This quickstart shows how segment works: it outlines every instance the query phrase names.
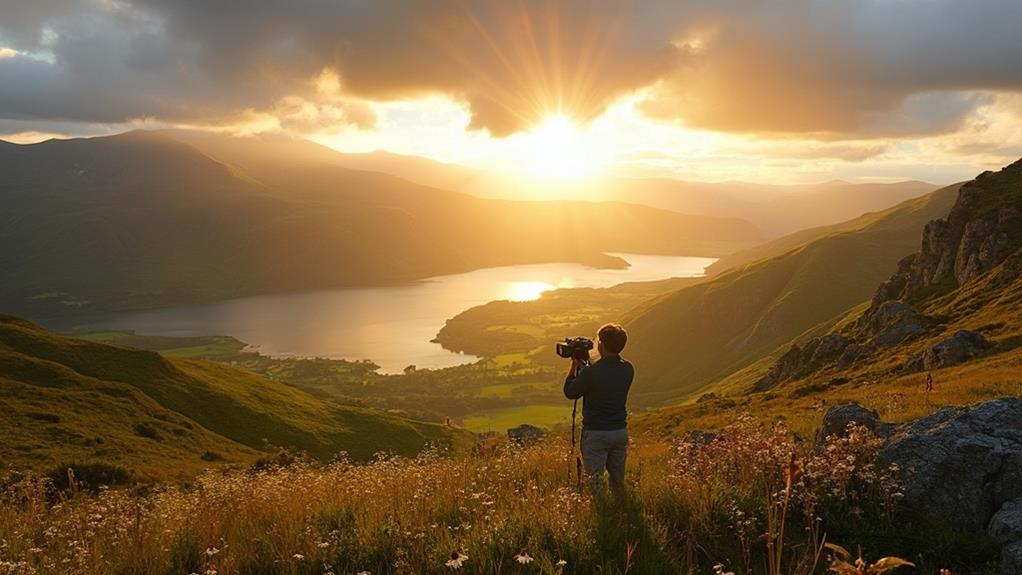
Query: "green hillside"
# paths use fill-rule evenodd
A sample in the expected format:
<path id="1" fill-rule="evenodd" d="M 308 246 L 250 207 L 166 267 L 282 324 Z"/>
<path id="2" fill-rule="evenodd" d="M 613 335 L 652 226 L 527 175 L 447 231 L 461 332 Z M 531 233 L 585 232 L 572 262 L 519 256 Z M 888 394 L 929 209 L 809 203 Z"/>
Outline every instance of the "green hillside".
<path id="1" fill-rule="evenodd" d="M 636 428 L 662 434 L 677 434 L 692 429 L 718 428 L 729 423 L 737 412 L 748 412 L 764 420 L 783 418 L 792 422 L 797 431 L 810 434 L 829 406 L 855 401 L 878 412 L 885 420 L 902 421 L 923 416 L 944 405 L 967 405 L 990 398 L 1022 395 L 1022 249 L 1022 160 L 997 172 L 987 172 L 960 187 L 953 206 L 943 219 L 932 221 L 916 233 L 916 252 L 903 259 L 895 271 L 876 284 L 872 299 L 852 308 L 829 327 L 795 337 L 777 349 L 714 383 L 699 400 L 654 411 L 637 418 Z M 932 390 L 925 388 L 928 375 L 933 377 Z"/>
<path id="2" fill-rule="evenodd" d="M 411 421 L 372 410 L 348 407 L 315 398 L 295 388 L 227 366 L 200 360 L 168 358 L 157 353 L 64 337 L 17 318 L 2 315 L 0 325 L 0 458 L 18 466 L 46 468 L 58 463 L 99 460 L 123 466 L 144 477 L 185 477 L 213 464 L 250 462 L 278 447 L 297 448 L 325 461 L 344 450 L 357 459 L 367 459 L 380 450 L 412 455 L 429 443 L 463 446 L 470 434 L 441 426 Z"/>
<path id="3" fill-rule="evenodd" d="M 631 332 L 630 356 L 644 374 L 640 400 L 648 405 L 681 398 L 758 360 L 805 331 L 831 324 L 849 309 L 870 297 L 877 285 L 895 269 L 898 261 L 917 247 L 919 234 L 926 222 L 946 214 L 956 198 L 957 184 L 876 214 L 869 214 L 849 223 L 833 227 L 823 236 L 800 245 L 797 241 L 821 233 L 798 234 L 792 239 L 783 239 L 761 252 L 767 259 L 733 269 L 707 281 L 657 298 L 631 311 L 624 319 Z"/>

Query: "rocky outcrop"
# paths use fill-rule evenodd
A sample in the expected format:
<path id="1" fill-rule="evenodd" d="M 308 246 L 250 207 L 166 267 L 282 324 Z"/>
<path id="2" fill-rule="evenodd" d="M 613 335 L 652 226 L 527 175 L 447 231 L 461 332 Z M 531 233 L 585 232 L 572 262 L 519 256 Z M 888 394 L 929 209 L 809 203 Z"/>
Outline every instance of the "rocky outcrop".
<path id="1" fill-rule="evenodd" d="M 939 322 L 921 312 L 920 305 L 977 280 L 1003 265 L 988 287 L 996 290 L 1022 276 L 1022 159 L 996 173 L 986 172 L 960 188 L 958 198 L 947 218 L 930 222 L 924 228 L 920 251 L 903 259 L 894 274 L 877 289 L 868 309 L 841 330 L 790 348 L 753 387 L 753 391 L 766 391 L 787 380 L 799 378 L 828 367 L 843 369 L 862 361 L 878 352 L 933 333 Z M 977 355 L 988 346 L 982 335 L 971 332 L 958 332 L 946 338 L 904 365 L 907 371 L 938 368 L 965 362 Z"/>
<path id="2" fill-rule="evenodd" d="M 997 173 L 987 172 L 961 187 L 958 199 L 946 219 L 933 221 L 925 226 L 920 252 L 901 261 L 897 272 L 877 291 L 873 301 L 873 308 L 889 300 L 911 301 L 934 291 L 948 291 L 971 281 L 995 268 L 1018 248 L 1020 217 L 1019 207 L 1012 201 L 998 201 L 1005 193 L 1005 187 L 1016 186 L 1022 175 L 1022 162 L 1016 162 Z"/>
<path id="3" fill-rule="evenodd" d="M 868 310 L 857 320 L 855 327 L 860 339 L 865 339 L 865 346 L 872 348 L 886 348 L 925 334 L 927 330 L 925 319 L 910 306 L 900 301 L 886 301 Z"/>
<path id="4" fill-rule="evenodd" d="M 880 456 L 886 463 L 896 463 L 903 471 L 904 488 L 903 511 L 945 521 L 957 526 L 987 532 L 1003 545 L 1003 572 L 1022 574 L 1022 398 L 1010 398 L 991 401 L 968 408 L 947 407 L 919 420 L 899 425 L 884 424 L 871 412 L 854 403 L 831 408 L 824 420 L 825 429 L 838 433 L 851 421 L 874 427 L 885 440 Z"/>
<path id="5" fill-rule="evenodd" d="M 959 330 L 949 337 L 942 340 L 930 347 L 922 354 L 909 361 L 906 366 L 906 371 L 917 371 L 938 369 L 958 365 L 974 358 L 984 351 L 989 345 L 986 339 L 982 334 L 966 330 Z"/>

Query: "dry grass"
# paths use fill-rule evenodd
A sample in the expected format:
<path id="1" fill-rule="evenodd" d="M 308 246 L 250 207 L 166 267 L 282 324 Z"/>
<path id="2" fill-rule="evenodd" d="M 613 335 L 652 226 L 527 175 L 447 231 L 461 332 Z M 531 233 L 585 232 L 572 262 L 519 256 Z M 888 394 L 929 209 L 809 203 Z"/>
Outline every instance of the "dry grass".
<path id="1" fill-rule="evenodd" d="M 628 493 L 620 498 L 595 497 L 576 489 L 566 443 L 552 439 L 526 449 L 503 446 L 471 456 L 445 457 L 433 451 L 414 459 L 382 458 L 366 465 L 341 461 L 326 466 L 302 463 L 245 472 L 210 473 L 185 486 L 169 486 L 141 493 L 109 489 L 93 495 L 72 490 L 55 498 L 43 481 L 27 476 L 10 481 L 0 504 L 0 574 L 199 574 L 258 573 L 306 574 L 450 572 L 455 566 L 468 573 L 665 573 L 708 572 L 716 565 L 738 573 L 761 572 L 770 556 L 771 573 L 809 573 L 820 568 L 821 545 L 828 531 L 855 521 L 886 522 L 897 488 L 889 471 L 875 466 L 875 441 L 859 430 L 818 453 L 796 445 L 786 427 L 763 428 L 744 417 L 711 441 L 636 442 L 631 452 Z"/>

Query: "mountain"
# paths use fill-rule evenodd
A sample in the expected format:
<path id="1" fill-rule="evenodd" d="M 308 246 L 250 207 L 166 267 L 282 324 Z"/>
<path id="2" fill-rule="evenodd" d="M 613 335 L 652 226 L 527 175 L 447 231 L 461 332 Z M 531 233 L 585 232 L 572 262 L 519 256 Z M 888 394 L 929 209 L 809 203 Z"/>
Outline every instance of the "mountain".
<path id="1" fill-rule="evenodd" d="M 772 239 L 801 230 L 840 223 L 869 212 L 880 211 L 936 190 L 940 186 L 920 181 L 855 184 L 838 180 L 813 184 L 773 185 L 735 181 L 714 183 L 676 180 L 667 178 L 637 178 L 610 177 L 594 182 L 547 184 L 536 184 L 540 190 L 533 193 L 551 197 L 582 198 L 593 200 L 635 203 L 684 213 L 718 217 L 733 217 L 750 221 Z M 512 178 L 483 176 L 466 180 L 464 186 L 455 189 L 486 197 L 504 197 L 521 192 L 522 184 Z"/>
<path id="2" fill-rule="evenodd" d="M 449 164 L 418 156 L 404 155 L 381 151 L 359 153 L 339 152 L 309 140 L 288 135 L 264 134 L 242 137 L 227 137 L 209 132 L 190 130 L 160 130 L 158 134 L 192 145 L 203 152 L 224 162 L 244 167 L 249 172 L 262 171 L 264 176 L 271 173 L 266 167 L 286 165 L 293 169 L 296 164 L 312 167 L 326 165 L 355 170 L 387 174 L 412 182 L 434 188 L 457 191 L 474 186 L 483 176 L 481 172 L 455 164 Z"/>
<path id="3" fill-rule="evenodd" d="M 936 190 L 940 186 L 920 181 L 854 184 L 838 180 L 811 184 L 773 185 L 736 181 L 713 183 L 660 178 L 607 177 L 594 181 L 552 183 L 521 178 L 515 174 L 477 170 L 420 157 L 377 151 L 365 153 L 341 153 L 307 140 L 287 136 L 263 135 L 241 138 L 228 138 L 207 132 L 189 131 L 167 131 L 162 133 L 195 146 L 211 156 L 245 168 L 250 173 L 259 170 L 268 175 L 282 160 L 324 164 L 351 169 L 387 173 L 418 184 L 494 199 L 558 199 L 600 201 L 623 201 L 688 214 L 748 220 L 772 238 L 805 229 L 841 223 L 865 213 L 884 210 L 904 201 Z"/>
<path id="4" fill-rule="evenodd" d="M 643 374 L 640 403 L 663 403 L 692 393 L 759 360 L 807 330 L 829 327 L 851 308 L 869 298 L 876 285 L 895 269 L 899 260 L 915 248 L 919 232 L 927 222 L 948 212 L 957 194 L 957 184 L 876 214 L 869 214 L 842 225 L 782 239 L 760 253 L 765 258 L 726 271 L 709 280 L 658 297 L 632 310 L 623 320 L 630 333 L 629 355 Z"/>
<path id="5" fill-rule="evenodd" d="M 825 377 L 847 380 L 850 374 L 908 374 L 949 368 L 975 359 L 1013 350 L 1020 345 L 1022 302 L 1022 159 L 998 172 L 985 172 L 960 188 L 956 202 L 946 218 L 932 221 L 925 226 L 919 251 L 902 259 L 896 271 L 877 288 L 867 308 L 849 315 L 828 333 L 793 346 L 753 385 L 753 390 L 766 391 L 786 382 Z"/>
<path id="6" fill-rule="evenodd" d="M 918 181 L 875 184 L 856 184 L 840 181 L 833 181 L 819 184 L 767 185 L 738 182 L 708 183 L 684 182 L 661 179 L 621 179 L 611 184 L 613 193 L 609 198 L 692 214 L 736 217 L 749 220 L 770 237 L 778 237 L 805 229 L 839 223 L 869 212 L 884 210 L 907 200 L 935 191 L 940 186 Z"/>
<path id="7" fill-rule="evenodd" d="M 250 463 L 275 447 L 295 447 L 325 461 L 344 450 L 357 459 L 367 459 L 380 450 L 415 455 L 428 443 L 463 446 L 471 439 L 465 432 L 317 399 L 295 388 L 227 366 L 204 361 L 164 357 L 154 352 L 103 344 L 61 336 L 19 318 L 0 315 L 0 457 L 6 462 L 42 469 L 61 463 L 99 461 L 124 467 L 146 478 L 189 476 L 204 467 L 228 463 Z"/>
<path id="8" fill-rule="evenodd" d="M 416 184 L 386 174 L 352 170 L 330 163 L 335 152 L 303 141 L 295 150 L 280 141 L 240 141 L 234 138 L 209 139 L 206 151 L 165 133 L 133 132 L 116 136 L 0 146 L 0 224 L 0 309 L 40 317 L 216 300 L 247 295 L 400 282 L 486 267 L 524 263 L 575 262 L 610 268 L 624 264 L 604 251 L 689 255 L 719 255 L 757 242 L 759 233 L 742 220 L 690 216 L 641 206 L 612 203 L 487 200 Z"/>

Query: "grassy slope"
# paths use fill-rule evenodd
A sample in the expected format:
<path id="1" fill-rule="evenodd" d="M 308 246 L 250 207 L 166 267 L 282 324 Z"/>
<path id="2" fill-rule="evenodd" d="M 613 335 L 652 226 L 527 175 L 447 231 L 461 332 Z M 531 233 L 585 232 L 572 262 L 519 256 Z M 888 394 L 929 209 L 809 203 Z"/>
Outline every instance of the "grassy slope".
<path id="1" fill-rule="evenodd" d="M 947 293 L 925 295 L 914 303 L 919 312 L 938 321 L 934 329 L 922 337 L 887 348 L 846 368 L 828 367 L 799 380 L 786 382 L 766 393 L 750 393 L 750 386 L 769 370 L 774 358 L 766 357 L 724 379 L 711 388 L 721 399 L 666 408 L 640 417 L 638 426 L 648 431 L 675 433 L 689 429 L 715 427 L 727 424 L 737 411 L 747 411 L 765 419 L 788 418 L 805 434 L 818 425 L 827 406 L 854 400 L 876 410 L 885 418 L 896 421 L 916 418 L 944 405 L 963 405 L 1003 396 L 1022 395 L 1022 281 L 1013 267 L 1019 265 L 1009 259 L 980 277 Z M 927 394 L 924 389 L 925 374 L 903 372 L 902 368 L 908 360 L 959 330 L 981 332 L 991 344 L 980 357 L 960 365 L 933 371 L 936 391 Z M 979 177 L 979 185 L 985 191 L 971 213 L 976 217 L 994 209 L 1022 203 L 1022 187 L 1018 186 L 1019 168 Z M 867 304 L 861 304 L 843 315 L 835 324 L 836 331 L 852 323 L 865 311 Z M 1011 246 L 1018 246 L 1022 240 L 1022 230 L 1012 229 L 1006 239 Z M 788 342 L 776 351 L 787 350 Z"/>
<path id="2" fill-rule="evenodd" d="M 869 214 L 850 223 L 831 229 L 827 235 L 774 257 L 731 270 L 710 280 L 657 298 L 632 311 L 625 321 L 632 336 L 630 356 L 643 373 L 642 387 L 637 389 L 640 402 L 647 405 L 677 400 L 751 364 L 807 330 L 836 321 L 848 309 L 869 298 L 877 285 L 892 273 L 898 261 L 917 247 L 920 231 L 927 221 L 945 215 L 954 201 L 958 186 L 951 186 L 877 214 Z M 783 240 L 774 246 L 786 249 L 788 240 Z"/>
<path id="3" fill-rule="evenodd" d="M 0 321 L 0 383 L 4 390 L 0 451 L 6 461 L 41 467 L 61 461 L 99 459 L 124 465 L 146 476 L 185 476 L 208 464 L 200 459 L 209 450 L 229 462 L 252 461 L 263 449 L 273 446 L 298 447 L 323 460 L 343 450 L 362 460 L 381 450 L 413 455 L 428 442 L 462 445 L 469 435 L 436 425 L 415 422 L 370 410 L 347 407 L 317 399 L 294 388 L 237 369 L 200 360 L 165 358 L 157 353 L 63 337 L 21 320 L 5 316 Z"/>

